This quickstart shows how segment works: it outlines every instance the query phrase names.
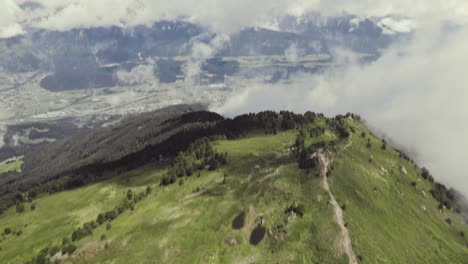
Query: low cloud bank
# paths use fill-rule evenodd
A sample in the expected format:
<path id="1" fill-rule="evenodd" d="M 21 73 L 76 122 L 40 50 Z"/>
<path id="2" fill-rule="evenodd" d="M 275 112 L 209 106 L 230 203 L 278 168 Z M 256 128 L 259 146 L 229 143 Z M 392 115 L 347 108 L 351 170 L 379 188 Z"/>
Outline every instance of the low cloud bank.
<path id="1" fill-rule="evenodd" d="M 133 85 L 146 84 L 150 85 L 153 84 L 158 83 L 158 81 L 154 74 L 155 68 L 154 62 L 149 62 L 151 63 L 140 65 L 135 67 L 129 71 L 124 70 L 120 70 L 116 72 L 117 77 L 122 85 Z"/>

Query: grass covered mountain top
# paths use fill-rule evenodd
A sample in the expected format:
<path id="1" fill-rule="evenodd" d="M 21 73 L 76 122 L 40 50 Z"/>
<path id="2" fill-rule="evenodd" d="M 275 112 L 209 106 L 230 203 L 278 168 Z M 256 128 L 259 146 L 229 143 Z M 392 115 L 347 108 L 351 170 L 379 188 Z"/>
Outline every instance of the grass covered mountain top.
<path id="1" fill-rule="evenodd" d="M 0 259 L 2 263 L 297 263 L 463 263 L 468 259 L 467 226 L 459 214 L 452 193 L 407 158 L 370 133 L 357 116 L 351 114 L 330 119 L 313 113 L 298 115 L 289 112 L 249 114 L 231 120 L 202 112 L 181 115 L 169 121 L 175 124 L 199 124 L 195 129 L 187 128 L 174 135 L 171 145 L 179 143 L 176 152 L 158 155 L 134 166 L 124 163 L 114 168 L 108 164 L 100 170 L 74 171 L 59 178 L 44 182 L 44 186 L 59 180 L 102 174 L 87 182 L 48 193 L 39 192 L 32 198 L 28 191 L 20 192 L 22 211 L 13 206 L 0 216 L 0 228 L 4 231 L 0 241 Z"/>

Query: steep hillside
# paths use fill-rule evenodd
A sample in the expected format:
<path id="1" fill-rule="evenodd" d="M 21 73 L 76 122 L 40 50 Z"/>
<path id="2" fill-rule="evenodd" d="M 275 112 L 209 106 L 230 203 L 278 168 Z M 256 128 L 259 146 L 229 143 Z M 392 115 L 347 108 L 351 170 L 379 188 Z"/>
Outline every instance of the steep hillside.
<path id="1" fill-rule="evenodd" d="M 198 135 L 195 131 L 209 126 L 212 121 L 223 118 L 216 114 L 200 112 L 204 107 L 200 105 L 177 105 L 137 116 L 132 116 L 115 125 L 92 130 L 86 129 L 74 136 L 55 141 L 22 148 L 23 150 L 13 156 L 23 156 L 23 162 L 20 173 L 14 172 L 2 173 L 0 170 L 0 213 L 18 201 L 13 195 L 15 191 L 40 193 L 45 192 L 54 192 L 69 188 L 77 187 L 98 180 L 107 168 L 133 168 L 152 160 L 158 159 L 160 155 L 173 155 L 188 143 L 184 142 L 181 138 L 189 139 Z M 181 119 L 184 115 L 195 111 L 199 114 L 193 118 Z M 183 135 L 185 131 L 191 131 L 191 136 L 175 138 L 176 135 Z M 174 144 L 171 140 L 177 140 L 178 144 Z M 9 152 L 9 147 L 4 152 Z"/>
<path id="2" fill-rule="evenodd" d="M 369 132 L 356 116 L 351 115 L 329 119 L 316 114 L 296 115 L 286 112 L 248 115 L 220 122 L 216 131 L 212 136 L 195 140 L 171 162 L 155 161 L 128 171 L 106 169 L 104 180 L 78 188 L 49 195 L 45 194 L 10 209 L 0 216 L 0 227 L 3 232 L 0 241 L 0 263 L 47 263 L 52 260 L 61 263 L 373 263 L 466 263 L 468 256 L 466 235 L 468 227 L 454 210 L 449 190 L 442 197 L 436 184 L 403 154 L 393 149 Z"/>
<path id="3" fill-rule="evenodd" d="M 435 189 L 434 184 L 422 177 L 421 169 L 407 159 L 399 152 L 389 147 L 380 140 L 369 134 L 368 130 L 360 123 L 353 122 L 355 130 L 348 144 L 336 152 L 330 155 L 333 160 L 332 164 L 333 168 L 330 179 L 331 188 L 337 199 L 339 204 L 345 208 L 345 219 L 353 244 L 354 252 L 368 263 L 467 263 L 468 257 L 467 241 L 464 235 L 467 230 L 467 226 L 463 219 L 452 210 L 448 210 L 432 197 L 431 192 Z"/>

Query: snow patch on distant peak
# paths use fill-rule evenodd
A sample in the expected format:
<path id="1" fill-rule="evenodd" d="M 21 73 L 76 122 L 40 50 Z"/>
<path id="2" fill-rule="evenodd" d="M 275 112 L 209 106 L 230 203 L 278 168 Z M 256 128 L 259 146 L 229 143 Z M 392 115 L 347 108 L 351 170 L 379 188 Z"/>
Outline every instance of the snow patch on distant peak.
<path id="1" fill-rule="evenodd" d="M 405 18 L 403 19 L 397 19 L 390 17 L 385 17 L 378 22 L 377 25 L 382 28 L 384 34 L 408 33 L 412 32 L 416 27 L 415 22 L 410 19 Z"/>
<path id="2" fill-rule="evenodd" d="M 273 21 L 266 22 L 260 25 L 259 27 L 262 28 L 274 31 L 281 31 L 279 22 L 277 20 L 273 20 Z"/>
<path id="3" fill-rule="evenodd" d="M 349 22 L 351 26 L 356 28 L 359 27 L 360 23 L 365 21 L 366 18 L 362 17 L 355 17 L 351 19 L 350 20 Z"/>
<path id="4" fill-rule="evenodd" d="M 359 28 L 360 24 L 366 20 L 366 18 L 362 17 L 355 17 L 351 19 L 350 18 L 349 23 L 350 27 L 348 32 L 352 32 Z"/>

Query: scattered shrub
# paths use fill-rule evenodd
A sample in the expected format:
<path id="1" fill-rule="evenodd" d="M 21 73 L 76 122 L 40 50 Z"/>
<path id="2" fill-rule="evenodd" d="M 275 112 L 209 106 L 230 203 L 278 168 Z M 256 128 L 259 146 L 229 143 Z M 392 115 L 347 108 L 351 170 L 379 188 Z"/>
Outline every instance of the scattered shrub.
<path id="1" fill-rule="evenodd" d="M 386 150 L 387 148 L 387 143 L 385 139 L 383 139 L 382 142 L 382 148 L 381 146 L 382 150 Z"/>
<path id="2" fill-rule="evenodd" d="M 453 192 L 453 190 L 447 190 L 447 189 L 443 184 L 437 183 L 433 183 L 433 187 L 430 191 L 430 192 L 434 199 L 444 206 L 448 209 L 451 209 L 454 203 L 455 198 Z"/>
<path id="3" fill-rule="evenodd" d="M 51 247 L 49 250 L 49 254 L 50 256 L 54 256 L 61 251 L 60 247 L 56 245 L 56 246 Z"/>
<path id="4" fill-rule="evenodd" d="M 421 176 L 425 179 L 427 179 L 429 174 L 430 174 L 428 170 L 424 167 L 423 167 L 421 172 Z"/>
<path id="5" fill-rule="evenodd" d="M 151 186 L 147 186 L 146 191 L 146 195 L 148 195 L 152 194 L 152 187 Z"/>
<path id="6" fill-rule="evenodd" d="M 16 212 L 20 214 L 24 212 L 25 208 L 23 203 L 17 203 L 16 208 Z"/>
<path id="7" fill-rule="evenodd" d="M 63 245 L 61 250 L 62 254 L 66 254 L 70 255 L 74 253 L 75 252 L 77 248 L 74 243 L 69 243 L 65 245 Z"/>
<path id="8" fill-rule="evenodd" d="M 294 213 L 301 217 L 303 217 L 304 213 L 305 213 L 305 209 L 304 205 L 300 204 L 296 205 L 289 206 L 289 207 L 285 209 L 285 213 L 288 214 Z"/>
<path id="9" fill-rule="evenodd" d="M 97 218 L 96 221 L 99 225 L 102 225 L 106 220 L 105 214 L 104 213 L 100 213 Z"/>
<path id="10" fill-rule="evenodd" d="M 70 238 L 66 237 L 65 236 L 62 240 L 62 245 L 65 245 L 71 243 L 71 242 Z"/>
<path id="11" fill-rule="evenodd" d="M 67 254 L 71 255 L 76 249 L 76 247 L 71 241 L 68 237 L 64 237 L 66 238 L 63 238 L 61 247 L 61 251 L 63 255 Z"/>
<path id="12" fill-rule="evenodd" d="M 128 190 L 127 193 L 127 198 L 128 200 L 132 200 L 133 199 L 133 195 L 134 195 L 132 190 Z"/>
<path id="13" fill-rule="evenodd" d="M 110 221 L 111 221 L 117 218 L 118 214 L 116 210 L 112 210 L 105 213 L 105 215 L 106 219 Z"/>

